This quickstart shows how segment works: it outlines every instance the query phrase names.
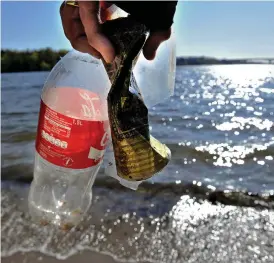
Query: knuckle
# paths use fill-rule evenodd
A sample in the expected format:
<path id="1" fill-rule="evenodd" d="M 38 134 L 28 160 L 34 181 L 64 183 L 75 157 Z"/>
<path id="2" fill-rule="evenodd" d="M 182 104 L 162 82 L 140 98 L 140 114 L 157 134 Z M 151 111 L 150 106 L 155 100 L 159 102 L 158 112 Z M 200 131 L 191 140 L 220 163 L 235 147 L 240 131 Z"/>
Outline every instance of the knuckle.
<path id="1" fill-rule="evenodd" d="M 66 25 L 67 24 L 63 24 L 63 29 L 65 37 L 71 42 L 74 42 L 72 41 L 73 37 L 72 39 L 72 33 L 71 35 L 70 31 Z"/>
<path id="2" fill-rule="evenodd" d="M 78 43 L 76 43 L 72 41 L 70 42 L 73 49 L 78 50 L 79 48 L 77 44 Z"/>
<path id="3" fill-rule="evenodd" d="M 65 4 L 65 2 L 64 0 L 60 6 L 59 11 L 60 15 L 64 14 L 63 13 L 64 8 Z"/>
<path id="4" fill-rule="evenodd" d="M 168 30 L 164 32 L 163 33 L 163 38 L 164 40 L 168 40 L 171 36 L 171 29 Z"/>

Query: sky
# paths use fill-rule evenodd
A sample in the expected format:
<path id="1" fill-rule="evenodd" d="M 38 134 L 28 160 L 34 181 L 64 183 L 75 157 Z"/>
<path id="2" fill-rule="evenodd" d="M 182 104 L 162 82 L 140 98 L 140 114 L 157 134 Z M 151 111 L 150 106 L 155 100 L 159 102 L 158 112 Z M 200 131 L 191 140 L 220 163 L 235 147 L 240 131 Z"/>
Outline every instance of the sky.
<path id="1" fill-rule="evenodd" d="M 174 29 L 176 38 L 177 56 L 207 56 L 219 58 L 260 58 L 269 57 L 274 58 L 274 1 L 241 2 L 237 1 L 215 1 L 209 2 L 201 1 L 179 1 L 174 19 Z M 71 49 L 70 43 L 65 37 L 63 31 L 59 14 L 59 8 L 61 1 L 18 2 L 12 1 L 1 1 L 1 49 L 7 48 L 20 50 L 25 49 L 38 49 L 46 47 L 50 47 L 54 49 Z"/>

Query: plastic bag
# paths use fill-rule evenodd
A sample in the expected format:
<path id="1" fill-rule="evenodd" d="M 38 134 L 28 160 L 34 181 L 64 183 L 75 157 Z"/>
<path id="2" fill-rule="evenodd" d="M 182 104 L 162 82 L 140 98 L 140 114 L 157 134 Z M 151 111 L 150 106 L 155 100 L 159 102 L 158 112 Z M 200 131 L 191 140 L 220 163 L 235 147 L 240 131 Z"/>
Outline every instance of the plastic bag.
<path id="1" fill-rule="evenodd" d="M 126 17 L 106 22 L 103 26 L 103 32 L 107 35 L 114 45 L 118 54 L 113 64 L 106 66 L 112 85 L 108 97 L 108 111 L 111 133 L 114 158 L 109 153 L 108 167 L 105 169 L 107 174 L 119 180 L 120 183 L 132 189 L 137 189 L 140 182 L 149 178 L 163 169 L 169 162 L 171 155 L 170 150 L 156 139 L 149 134 L 148 111 L 134 76 L 132 69 L 145 42 L 147 33 L 148 32 L 145 26 L 134 21 L 131 17 Z M 150 96 L 146 96 L 148 102 L 152 105 L 157 102 L 157 95 L 153 101 Z M 167 90 L 166 97 L 170 94 L 173 89 L 163 89 Z M 144 64 L 138 68 L 145 69 Z M 168 87 L 171 82 L 165 81 Z M 158 95 L 164 98 L 163 92 Z M 164 75 L 168 75 L 167 71 Z"/>

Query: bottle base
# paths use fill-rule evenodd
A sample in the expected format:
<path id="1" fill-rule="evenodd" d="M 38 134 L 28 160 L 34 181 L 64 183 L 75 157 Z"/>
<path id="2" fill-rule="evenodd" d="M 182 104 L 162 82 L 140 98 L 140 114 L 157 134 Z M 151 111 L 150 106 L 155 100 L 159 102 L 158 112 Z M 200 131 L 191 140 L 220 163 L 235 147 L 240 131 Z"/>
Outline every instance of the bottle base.
<path id="1" fill-rule="evenodd" d="M 44 209 L 36 204 L 30 201 L 28 207 L 29 208 L 29 212 L 33 220 L 33 221 L 42 226 L 45 226 L 50 225 L 55 226 L 61 230 L 67 231 L 77 226 L 78 226 L 85 216 L 87 211 L 83 211 L 82 209 L 75 209 L 71 211 L 69 210 L 62 209 L 56 210 L 52 210 Z"/>

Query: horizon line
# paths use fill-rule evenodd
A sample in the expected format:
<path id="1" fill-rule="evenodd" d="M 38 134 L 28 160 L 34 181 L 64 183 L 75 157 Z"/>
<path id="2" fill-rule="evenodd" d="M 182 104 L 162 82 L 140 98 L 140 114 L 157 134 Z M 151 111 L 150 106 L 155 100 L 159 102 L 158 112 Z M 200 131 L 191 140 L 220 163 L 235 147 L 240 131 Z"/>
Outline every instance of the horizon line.
<path id="1" fill-rule="evenodd" d="M 240 57 L 234 58 L 221 57 L 217 56 L 216 57 L 204 55 L 178 55 L 177 54 L 176 59 L 181 58 L 202 58 L 218 60 L 274 60 L 274 57 L 259 57 L 261 56 L 255 57 L 246 57 L 238 58 Z M 74 49 L 68 49 L 64 48 L 56 49 L 50 47 L 34 48 L 14 49 L 16 48 L 2 48 L 1 46 L 1 54 L 3 51 L 20 52 L 37 52 L 48 49 L 52 50 L 54 52 L 66 51 L 68 52 Z"/>

